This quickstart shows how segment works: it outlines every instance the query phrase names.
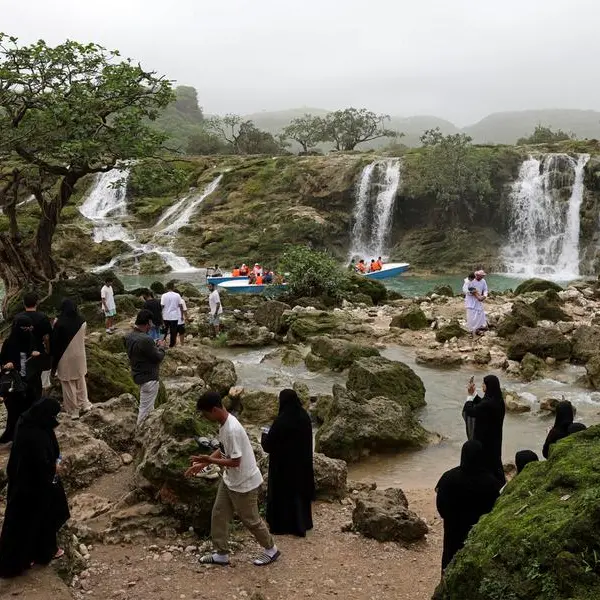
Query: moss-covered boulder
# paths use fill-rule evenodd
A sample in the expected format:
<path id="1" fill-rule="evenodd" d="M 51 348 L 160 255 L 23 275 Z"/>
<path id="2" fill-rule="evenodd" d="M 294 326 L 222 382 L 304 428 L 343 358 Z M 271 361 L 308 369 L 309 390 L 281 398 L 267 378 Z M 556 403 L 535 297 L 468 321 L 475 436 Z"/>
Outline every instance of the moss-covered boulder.
<path id="1" fill-rule="evenodd" d="M 334 371 L 341 371 L 350 367 L 356 359 L 380 355 L 378 350 L 371 347 L 353 343 L 346 340 L 328 337 L 329 336 L 320 336 L 313 339 L 311 345 L 311 350 L 312 354 L 324 360 L 329 368 Z"/>
<path id="2" fill-rule="evenodd" d="M 533 307 L 529 304 L 521 300 L 516 300 L 511 308 L 511 312 L 502 319 L 497 328 L 497 333 L 499 337 L 507 338 L 513 334 L 521 327 L 537 327 L 538 317 Z"/>
<path id="3" fill-rule="evenodd" d="M 583 325 L 576 329 L 571 338 L 572 346 L 572 358 L 576 363 L 585 364 L 594 356 L 600 352 L 600 328 Z"/>
<path id="4" fill-rule="evenodd" d="M 122 354 L 115 354 L 102 349 L 99 345 L 87 342 L 86 347 L 88 372 L 87 377 L 87 383 L 89 399 L 93 403 L 106 401 L 128 393 L 139 398 L 139 388 L 133 381 L 128 362 L 124 349 Z"/>
<path id="5" fill-rule="evenodd" d="M 585 366 L 588 380 L 591 386 L 596 389 L 600 389 L 600 352 L 590 358 L 590 359 Z"/>
<path id="6" fill-rule="evenodd" d="M 169 281 L 167 285 L 173 283 L 178 292 L 185 298 L 199 298 L 203 295 L 196 286 L 189 282 L 174 279 Z"/>
<path id="7" fill-rule="evenodd" d="M 268 345 L 272 343 L 275 335 L 265 327 L 259 326 L 254 324 L 243 322 L 238 322 L 226 330 L 226 345 L 230 347 L 259 347 Z"/>
<path id="8" fill-rule="evenodd" d="M 320 425 L 327 420 L 333 401 L 333 395 L 318 395 L 314 401 L 310 406 L 310 413 L 313 420 L 317 425 Z"/>
<path id="9" fill-rule="evenodd" d="M 464 336 L 468 333 L 460 324 L 457 319 L 452 319 L 450 323 L 442 327 L 437 330 L 435 335 L 438 342 L 443 343 L 450 340 L 454 338 L 460 338 Z"/>
<path id="10" fill-rule="evenodd" d="M 491 513 L 483 517 L 471 532 L 465 546 L 450 564 L 434 597 L 438 600 L 592 600 L 600 597 L 600 573 L 598 569 L 598 554 L 600 550 L 600 515 L 598 499 L 600 491 L 600 471 L 597 466 L 597 457 L 600 450 L 600 426 L 595 426 L 560 441 L 551 448 L 549 461 L 530 464 L 508 484 Z"/>
<path id="11" fill-rule="evenodd" d="M 429 295 L 435 295 L 449 297 L 454 297 L 454 291 L 451 285 L 439 285 L 432 290 Z"/>
<path id="12" fill-rule="evenodd" d="M 419 330 L 429 327 L 429 323 L 425 314 L 419 306 L 412 306 L 399 315 L 394 316 L 389 326 L 402 329 Z"/>
<path id="13" fill-rule="evenodd" d="M 348 290 L 344 292 L 344 297 L 351 302 L 358 302 L 357 295 L 369 297 L 372 304 L 376 305 L 385 303 L 388 298 L 388 292 L 386 287 L 381 282 L 358 275 L 352 275 L 347 286 Z"/>
<path id="14" fill-rule="evenodd" d="M 535 311 L 539 320 L 547 320 L 555 322 L 562 321 L 571 321 L 572 317 L 563 310 L 560 305 L 561 302 L 556 291 L 552 290 L 548 290 L 545 295 L 534 300 L 532 307 Z"/>
<path id="15" fill-rule="evenodd" d="M 426 405 L 425 398 L 425 388 L 421 379 L 409 366 L 401 362 L 391 360 L 381 357 L 371 357 L 357 360 L 352 365 L 349 371 L 347 383 L 348 391 L 366 399 L 380 396 L 387 397 L 403 405 L 407 404 L 413 411 Z"/>
<path id="16" fill-rule="evenodd" d="M 134 317 L 143 305 L 143 301 L 140 297 L 129 294 L 115 295 L 115 301 L 117 314 L 120 319 Z"/>
<path id="17" fill-rule="evenodd" d="M 512 337 L 508 346 L 507 355 L 509 359 L 520 361 L 528 352 L 541 358 L 545 358 L 549 357 L 561 360 L 569 359 L 571 352 L 571 343 L 566 337 L 557 330 L 552 328 L 539 327 L 535 328 L 521 327 Z"/>
<path id="18" fill-rule="evenodd" d="M 525 381 L 531 381 L 542 376 L 546 367 L 545 361 L 531 353 L 527 353 L 523 358 L 521 362 L 521 375 Z"/>
<path id="19" fill-rule="evenodd" d="M 126 347 L 125 336 L 122 332 L 117 332 L 113 334 L 107 334 L 105 333 L 101 335 L 98 341 L 98 344 L 102 350 L 115 354 L 126 352 Z"/>
<path id="20" fill-rule="evenodd" d="M 239 398 L 239 417 L 245 423 L 251 423 L 256 425 L 265 426 L 270 425 L 278 414 L 279 406 L 278 395 L 274 393 L 260 390 L 261 391 L 245 391 Z"/>
<path id="21" fill-rule="evenodd" d="M 284 315 L 286 311 L 291 309 L 290 305 L 278 301 L 273 300 L 263 303 L 254 310 L 254 319 L 258 325 L 265 327 L 270 331 L 276 334 L 286 334 L 286 329 Z"/>
<path id="22" fill-rule="evenodd" d="M 316 442 L 316 450 L 332 458 L 338 458 L 348 461 L 356 461 L 370 453 L 391 452 L 409 448 L 420 448 L 428 443 L 428 435 L 416 418 L 408 402 L 400 402 L 381 396 L 366 398 L 358 394 L 352 394 L 337 384 L 333 389 L 333 401 L 324 423 L 317 433 Z"/>
<path id="23" fill-rule="evenodd" d="M 308 340 L 316 336 L 334 332 L 339 329 L 342 324 L 341 319 L 342 318 L 331 312 L 314 310 L 314 311 L 307 310 L 300 312 L 293 311 L 286 316 L 288 328 L 288 338 L 294 342 L 300 342 Z"/>
<path id="24" fill-rule="evenodd" d="M 544 292 L 548 290 L 553 290 L 557 292 L 564 290 L 561 286 L 551 281 L 538 278 L 532 278 L 522 282 L 514 291 L 515 296 L 532 292 Z"/>
<path id="25" fill-rule="evenodd" d="M 162 282 L 156 281 L 150 285 L 150 289 L 155 293 L 153 294 L 161 295 L 166 292 L 166 290 L 165 286 Z"/>

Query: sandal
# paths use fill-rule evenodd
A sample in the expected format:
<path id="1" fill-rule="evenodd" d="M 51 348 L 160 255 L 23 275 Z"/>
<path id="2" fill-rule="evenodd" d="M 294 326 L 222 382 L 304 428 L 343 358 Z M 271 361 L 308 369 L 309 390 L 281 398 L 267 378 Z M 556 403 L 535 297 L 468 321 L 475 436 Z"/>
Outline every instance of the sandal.
<path id="1" fill-rule="evenodd" d="M 274 562 L 281 556 L 281 553 L 278 549 L 273 556 L 269 556 L 266 552 L 260 554 L 252 563 L 256 566 L 265 566 Z"/>
<path id="2" fill-rule="evenodd" d="M 64 557 L 65 553 L 64 549 L 60 548 L 59 548 L 56 553 L 53 557 L 53 560 L 56 560 L 61 558 Z"/>
<path id="3" fill-rule="evenodd" d="M 218 560 L 214 557 L 219 556 L 215 554 L 208 554 L 203 556 L 199 559 L 199 563 L 205 565 L 210 565 L 227 566 L 231 565 L 228 559 L 226 561 Z"/>

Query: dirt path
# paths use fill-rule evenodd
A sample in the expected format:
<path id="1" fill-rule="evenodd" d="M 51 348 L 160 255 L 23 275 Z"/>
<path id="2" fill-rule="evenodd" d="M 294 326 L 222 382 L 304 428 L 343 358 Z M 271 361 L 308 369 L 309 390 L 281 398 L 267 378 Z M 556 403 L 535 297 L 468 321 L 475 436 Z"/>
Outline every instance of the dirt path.
<path id="1" fill-rule="evenodd" d="M 427 541 L 407 549 L 392 543 L 382 544 L 341 530 L 351 519 L 351 506 L 336 504 L 318 503 L 314 509 L 315 530 L 305 539 L 282 537 L 276 540 L 283 554 L 281 560 L 269 567 L 259 569 L 249 563 L 257 547 L 244 536 L 240 548 L 233 556 L 233 566 L 228 568 L 206 567 L 198 565 L 197 556 L 171 547 L 176 545 L 181 548 L 198 542 L 192 538 L 156 542 L 129 546 L 95 546 L 91 554 L 91 567 L 83 577 L 83 589 L 75 592 L 76 598 L 134 600 L 142 598 L 152 600 L 202 599 L 211 600 L 241 600 L 245 599 L 286 600 L 339 598 L 351 600 L 429 600 L 439 580 L 441 545 L 441 525 L 436 516 L 433 493 L 429 490 L 414 490 L 407 493 L 412 509 L 425 518 L 432 528 Z"/>

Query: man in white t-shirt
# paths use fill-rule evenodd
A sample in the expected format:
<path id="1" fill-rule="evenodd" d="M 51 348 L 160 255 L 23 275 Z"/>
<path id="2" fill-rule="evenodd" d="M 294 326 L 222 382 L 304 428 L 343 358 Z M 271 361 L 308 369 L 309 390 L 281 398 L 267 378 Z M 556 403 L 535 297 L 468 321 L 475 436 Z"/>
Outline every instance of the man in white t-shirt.
<path id="1" fill-rule="evenodd" d="M 174 291 L 174 283 L 170 281 L 167 285 L 167 291 L 161 298 L 162 313 L 164 325 L 166 330 L 165 340 L 168 332 L 170 339 L 169 347 L 174 347 L 177 341 L 178 325 L 180 320 L 184 321 L 183 302 L 181 295 Z"/>
<path id="2" fill-rule="evenodd" d="M 102 307 L 106 321 L 106 333 L 111 334 L 115 331 L 114 325 L 116 316 L 116 305 L 114 297 L 113 284 L 112 278 L 107 278 L 104 285 L 101 290 L 101 295 Z"/>
<path id="3" fill-rule="evenodd" d="M 207 465 L 214 464 L 224 469 L 223 477 L 219 485 L 212 512 L 211 535 L 215 551 L 200 558 L 201 564 L 215 564 L 224 566 L 229 564 L 229 526 L 235 512 L 242 522 L 263 548 L 263 552 L 252 562 L 257 566 L 265 566 L 277 560 L 280 554 L 266 525 L 260 516 L 258 505 L 258 492 L 263 480 L 254 455 L 247 433 L 238 420 L 223 407 L 221 396 L 216 392 L 207 392 L 198 399 L 197 409 L 207 419 L 220 424 L 219 436 L 220 448 L 210 455 L 191 456 L 192 465 L 186 472 L 186 477 L 193 477 L 200 473 Z"/>
<path id="4" fill-rule="evenodd" d="M 210 294 L 208 299 L 210 315 L 209 316 L 209 325 L 212 326 L 214 337 L 218 336 L 220 332 L 220 316 L 223 312 L 219 293 L 213 284 L 209 284 L 208 286 Z"/>

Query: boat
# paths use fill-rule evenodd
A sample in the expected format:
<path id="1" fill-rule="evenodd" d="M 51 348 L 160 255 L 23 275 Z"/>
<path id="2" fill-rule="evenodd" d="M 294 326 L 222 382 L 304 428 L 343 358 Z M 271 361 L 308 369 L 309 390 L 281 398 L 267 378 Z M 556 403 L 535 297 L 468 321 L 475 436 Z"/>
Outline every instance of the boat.
<path id="1" fill-rule="evenodd" d="M 230 274 L 226 274 L 219 276 L 207 276 L 207 284 L 219 285 L 219 284 L 230 281 L 238 281 L 246 283 L 248 282 L 248 276 L 234 276 Z"/>
<path id="2" fill-rule="evenodd" d="M 410 266 L 409 263 L 384 263 L 382 269 L 378 271 L 369 272 L 364 274 L 365 278 L 381 280 L 379 279 L 385 279 L 397 276 L 403 273 L 408 270 Z"/>
<path id="3" fill-rule="evenodd" d="M 236 277 L 236 280 L 225 281 L 225 282 L 218 284 L 218 288 L 233 294 L 239 293 L 254 294 L 261 294 L 268 290 L 271 291 L 278 292 L 282 291 L 287 287 L 287 283 L 281 284 L 250 284 L 245 277 L 246 281 L 238 281 Z"/>

